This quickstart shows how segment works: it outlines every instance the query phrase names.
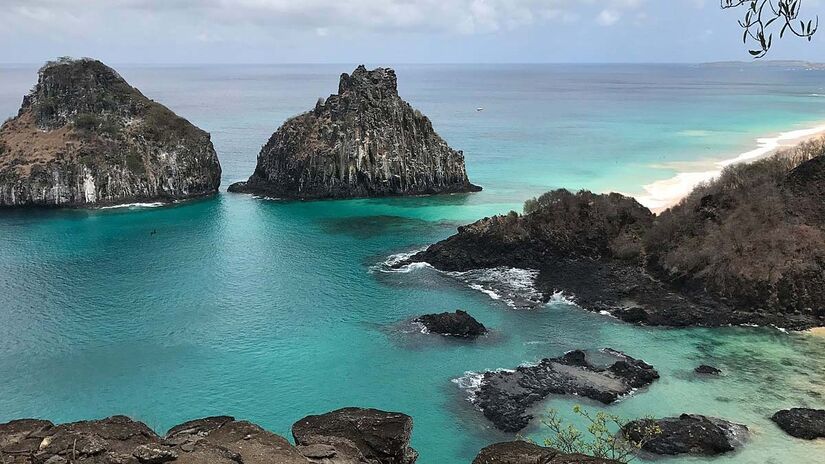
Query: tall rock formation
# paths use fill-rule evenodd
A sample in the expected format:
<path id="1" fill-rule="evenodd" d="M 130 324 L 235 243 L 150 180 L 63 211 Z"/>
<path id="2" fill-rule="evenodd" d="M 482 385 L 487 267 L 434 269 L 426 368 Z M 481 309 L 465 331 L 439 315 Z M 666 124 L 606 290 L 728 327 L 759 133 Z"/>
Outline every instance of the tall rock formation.
<path id="1" fill-rule="evenodd" d="M 209 135 L 162 105 L 150 100 L 130 85 L 116 72 L 99 61 L 88 59 L 61 59 L 41 67 L 36 87 L 24 99 L 18 115 L 0 126 L 0 207 L 31 206 L 57 206 L 74 207 L 97 206 L 144 201 L 169 201 L 216 193 L 220 183 L 221 168 Z"/>
<path id="2" fill-rule="evenodd" d="M 260 152 L 256 169 L 248 181 L 230 185 L 230 191 L 253 193 L 283 198 L 315 199 L 430 194 L 480 191 L 478 187 L 469 182 L 465 169 L 463 153 L 453 149 L 434 131 L 430 120 L 399 97 L 395 71 L 382 67 L 369 72 L 362 64 L 350 75 L 342 73 L 338 93 L 319 101 L 313 110 L 286 121 L 273 135 Z"/>

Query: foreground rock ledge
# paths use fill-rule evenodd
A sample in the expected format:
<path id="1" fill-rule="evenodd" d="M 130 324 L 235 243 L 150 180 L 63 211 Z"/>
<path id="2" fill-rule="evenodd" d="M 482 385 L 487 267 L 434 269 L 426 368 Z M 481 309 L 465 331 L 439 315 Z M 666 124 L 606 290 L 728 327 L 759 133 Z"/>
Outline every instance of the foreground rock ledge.
<path id="1" fill-rule="evenodd" d="M 472 192 L 482 190 L 469 182 L 465 169 L 463 152 L 453 149 L 435 132 L 429 119 L 399 97 L 395 71 L 388 68 L 378 68 L 369 72 L 362 64 L 351 74 L 341 74 L 338 93 L 318 101 L 314 109 L 286 121 L 272 136 L 259 154 L 256 169 L 247 181 L 233 184 L 228 189 L 232 192 L 243 192 L 290 199 L 345 198 Z"/>
<path id="2" fill-rule="evenodd" d="M 526 412 L 529 408 L 551 394 L 578 395 L 609 404 L 639 388 L 647 386 L 660 377 L 651 365 L 615 350 L 606 349 L 601 352 L 613 361 L 610 365 L 597 365 L 591 362 L 587 354 L 579 350 L 569 352 L 561 357 L 544 359 L 535 366 L 520 366 L 511 371 L 484 372 L 481 385 L 473 395 L 473 402 L 498 429 L 511 433 L 518 432 L 528 425 L 533 416 Z"/>
<path id="3" fill-rule="evenodd" d="M 494 444 L 484 448 L 473 461 L 472 464 L 619 464 L 618 461 L 596 458 L 579 454 L 565 454 L 551 448 L 544 447 L 524 441 L 515 441 Z"/>
<path id="4" fill-rule="evenodd" d="M 413 423 L 409 416 L 370 409 L 348 408 L 323 415 L 304 418 L 292 427 L 298 446 L 294 446 L 285 439 L 254 424 L 227 416 L 212 417 L 190 421 L 171 428 L 163 438 L 144 424 L 123 416 L 115 416 L 105 419 L 56 425 L 44 420 L 26 419 L 0 424 L 0 462 L 7 464 L 67 464 L 71 462 L 102 464 L 160 464 L 168 462 L 179 464 L 299 464 L 319 463 L 334 464 L 414 464 L 418 454 L 408 446 Z"/>
<path id="5" fill-rule="evenodd" d="M 99 61 L 88 59 L 74 60 L 62 59 L 40 68 L 37 85 L 24 99 L 18 115 L 0 126 L 0 207 L 29 207 L 34 206 L 87 207 L 139 202 L 166 202 L 217 193 L 220 182 L 221 168 L 209 135 L 163 106 L 149 99 L 132 87 L 116 72 Z"/>

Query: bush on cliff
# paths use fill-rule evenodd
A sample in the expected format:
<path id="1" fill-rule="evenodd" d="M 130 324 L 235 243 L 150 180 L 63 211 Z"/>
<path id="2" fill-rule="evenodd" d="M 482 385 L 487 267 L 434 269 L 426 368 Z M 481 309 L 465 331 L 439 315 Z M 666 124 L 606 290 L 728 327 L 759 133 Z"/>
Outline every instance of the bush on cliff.
<path id="1" fill-rule="evenodd" d="M 649 268 L 659 277 L 697 291 L 706 291 L 746 309 L 777 308 L 785 312 L 817 307 L 825 280 L 825 232 L 799 213 L 801 206 L 820 202 L 812 208 L 822 210 L 822 198 L 810 198 L 806 195 L 789 191 L 785 184 L 789 172 L 797 166 L 825 153 L 825 139 L 817 139 L 772 157 L 751 163 L 728 167 L 717 179 L 699 186 L 678 204 L 660 215 L 645 235 L 644 246 Z"/>

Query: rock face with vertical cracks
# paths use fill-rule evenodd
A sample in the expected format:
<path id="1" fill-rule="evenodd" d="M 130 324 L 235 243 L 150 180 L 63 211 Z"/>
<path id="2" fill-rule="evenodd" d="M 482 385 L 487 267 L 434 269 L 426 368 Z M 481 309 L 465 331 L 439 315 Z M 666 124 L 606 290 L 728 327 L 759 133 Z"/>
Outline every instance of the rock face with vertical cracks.
<path id="1" fill-rule="evenodd" d="M 217 192 L 220 182 L 221 168 L 209 134 L 199 129 L 164 106 L 149 99 L 125 81 L 117 72 L 98 61 L 90 59 L 61 59 L 47 64 L 40 69 L 37 83 L 30 94 L 24 97 L 19 113 L 0 127 L 0 207 L 56 206 L 63 207 L 98 206 L 147 201 L 169 201 L 207 195 Z"/>
<path id="2" fill-rule="evenodd" d="M 259 154 L 256 169 L 248 181 L 230 185 L 230 191 L 252 193 L 281 198 L 303 199 L 367 197 L 472 192 L 481 189 L 469 182 L 465 169 L 463 152 L 453 149 L 435 132 L 429 119 L 399 97 L 395 71 L 388 68 L 378 68 L 369 72 L 362 64 L 351 74 L 341 74 L 338 93 L 318 101 L 314 109 L 286 121 L 272 136 Z"/>
<path id="3" fill-rule="evenodd" d="M 480 385 L 472 397 L 475 404 L 498 429 L 511 433 L 518 432 L 528 425 L 533 416 L 526 411 L 551 394 L 574 395 L 582 396 L 609 404 L 639 388 L 647 386 L 660 377 L 658 373 L 650 364 L 614 350 L 604 349 L 601 353 L 613 362 L 608 365 L 596 365 L 584 351 L 576 350 L 557 358 L 547 358 L 533 366 L 520 366 L 513 370 L 489 371 L 483 374 Z"/>

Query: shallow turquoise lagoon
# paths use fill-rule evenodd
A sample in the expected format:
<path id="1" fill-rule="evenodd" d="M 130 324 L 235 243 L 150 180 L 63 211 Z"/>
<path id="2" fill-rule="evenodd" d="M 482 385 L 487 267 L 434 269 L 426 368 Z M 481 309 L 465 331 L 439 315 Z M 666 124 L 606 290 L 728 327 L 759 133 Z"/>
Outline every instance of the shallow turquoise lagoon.
<path id="1" fill-rule="evenodd" d="M 485 369 L 508 368 L 576 348 L 614 347 L 656 365 L 663 377 L 651 387 L 605 410 L 627 417 L 693 412 L 711 414 L 749 425 L 754 436 L 742 451 L 713 461 L 723 463 L 817 463 L 825 456 L 825 443 L 804 442 L 784 435 L 767 418 L 778 409 L 794 406 L 825 407 L 825 339 L 773 329 L 739 328 L 674 330 L 632 327 L 560 301 L 535 310 L 518 309 L 427 267 L 389 274 L 379 266 L 391 255 L 411 251 L 452 234 L 458 224 L 518 208 L 527 197 L 559 186 L 637 192 L 643 184 L 673 176 L 678 170 L 672 162 L 730 158 L 755 146 L 755 138 L 812 126 L 825 119 L 825 73 L 817 71 L 674 65 L 421 66 L 397 65 L 402 95 L 431 117 L 437 130 L 455 147 L 465 151 L 470 179 L 486 188 L 480 195 L 312 202 L 277 202 L 224 193 L 212 198 L 159 208 L 82 211 L 0 211 L 0 421 L 33 415 L 59 422 L 126 413 L 161 431 L 181 421 L 206 415 L 229 414 L 248 419 L 288 437 L 291 423 L 305 415 L 354 404 L 406 412 L 415 418 L 414 443 L 424 464 L 466 463 L 486 444 L 513 437 L 494 431 L 454 380 Z M 172 67 L 117 67 L 131 83 L 212 133 L 224 167 L 224 186 L 252 172 L 257 151 L 280 122 L 337 88 L 337 75 L 354 65 L 320 66 Z M 420 313 L 464 308 L 495 331 L 475 344 L 458 343 L 418 333 L 405 322 Z M 34 79 L 34 66 L 0 67 L 0 116 L 11 116 Z M 716 364 L 726 372 L 720 379 L 697 380 L 691 370 L 700 363 Z M 579 399 L 553 398 L 542 406 L 568 412 Z M 672 463 L 711 462 L 699 459 L 669 459 Z M 538 425 L 524 432 L 540 439 Z"/>

